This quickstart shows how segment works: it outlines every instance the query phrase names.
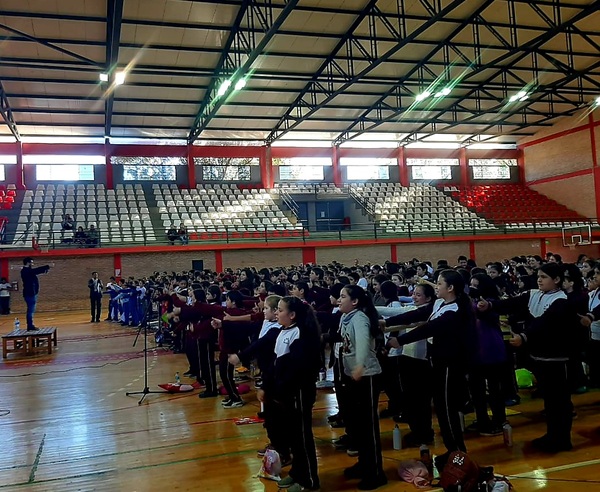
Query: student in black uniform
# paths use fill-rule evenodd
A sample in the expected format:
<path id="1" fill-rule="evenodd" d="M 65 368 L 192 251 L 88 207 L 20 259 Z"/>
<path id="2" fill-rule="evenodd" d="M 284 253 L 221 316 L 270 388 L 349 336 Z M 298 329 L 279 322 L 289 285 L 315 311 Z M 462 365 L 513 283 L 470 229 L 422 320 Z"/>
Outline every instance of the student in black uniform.
<path id="1" fill-rule="evenodd" d="M 407 314 L 414 315 L 413 321 L 426 322 L 411 331 L 397 337 L 397 347 L 423 339 L 428 339 L 427 353 L 432 365 L 433 397 L 435 409 L 444 443 L 448 452 L 438 458 L 437 463 L 445 463 L 450 452 L 458 450 L 466 451 L 461 425 L 460 412 L 464 405 L 463 396 L 466 391 L 466 367 L 468 340 L 474 334 L 474 317 L 469 298 L 465 293 L 465 284 L 461 275 L 453 270 L 447 269 L 440 272 L 437 282 L 436 291 L 438 298 L 433 305 L 425 306 L 410 313 L 385 319 L 386 326 L 394 326 L 406 322 Z M 388 343 L 394 344 L 392 337 Z"/>
<path id="2" fill-rule="evenodd" d="M 274 362 L 273 379 L 269 388 L 269 382 L 264 381 L 265 393 L 272 391 L 273 398 L 282 404 L 284 411 L 280 417 L 286 419 L 292 455 L 292 467 L 288 475 L 278 483 L 279 488 L 284 488 L 292 492 L 299 492 L 320 489 L 320 484 L 318 474 L 315 444 L 312 429 L 312 409 L 316 399 L 316 382 L 321 364 L 320 353 L 320 329 L 312 307 L 297 297 L 287 296 L 279 301 L 277 319 L 282 328 L 275 345 L 276 358 Z"/>
<path id="3" fill-rule="evenodd" d="M 561 288 L 564 278 L 564 267 L 555 263 L 549 263 L 539 266 L 537 273 L 538 289 L 533 289 L 517 297 L 491 302 L 481 299 L 476 308 L 481 311 L 492 309 L 499 313 L 509 313 L 527 307 L 529 315 L 523 333 L 515 334 L 511 340 L 511 345 L 518 347 L 525 345 L 529 351 L 539 388 L 543 396 L 547 420 L 547 434 L 532 441 L 533 446 L 543 451 L 553 453 L 572 449 L 571 438 L 572 416 L 573 408 L 568 379 L 568 363 L 575 337 L 568 331 L 568 327 L 572 326 L 575 315 L 565 293 Z"/>

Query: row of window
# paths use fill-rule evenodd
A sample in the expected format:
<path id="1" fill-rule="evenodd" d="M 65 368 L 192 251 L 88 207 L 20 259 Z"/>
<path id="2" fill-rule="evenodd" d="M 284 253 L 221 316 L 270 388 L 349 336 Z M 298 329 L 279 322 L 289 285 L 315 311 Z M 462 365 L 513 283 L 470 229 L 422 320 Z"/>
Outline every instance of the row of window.
<path id="1" fill-rule="evenodd" d="M 176 181 L 176 167 L 186 165 L 188 161 L 184 158 L 142 157 L 111 157 L 111 163 L 122 166 L 124 181 Z M 252 175 L 251 168 L 259 165 L 259 158 L 194 158 L 195 164 L 201 166 L 202 181 L 251 181 Z M 331 166 L 331 158 L 302 158 L 273 159 L 273 164 L 279 168 L 279 181 L 312 181 L 324 179 L 324 168 Z M 390 167 L 395 167 L 397 163 L 396 159 L 373 158 L 340 158 L 340 164 L 346 168 L 346 176 L 348 180 L 390 180 Z M 56 164 L 37 164 L 36 169 L 36 179 L 40 181 L 94 181 L 94 165 Z M 448 180 L 452 178 L 452 168 L 459 165 L 459 159 L 414 159 L 408 158 L 407 163 L 411 170 L 411 179 L 416 180 Z M 490 180 L 511 179 L 510 168 L 517 165 L 516 159 L 469 159 L 468 162 L 473 171 L 473 179 Z M 0 180 L 5 180 L 4 165 L 0 165 Z"/>

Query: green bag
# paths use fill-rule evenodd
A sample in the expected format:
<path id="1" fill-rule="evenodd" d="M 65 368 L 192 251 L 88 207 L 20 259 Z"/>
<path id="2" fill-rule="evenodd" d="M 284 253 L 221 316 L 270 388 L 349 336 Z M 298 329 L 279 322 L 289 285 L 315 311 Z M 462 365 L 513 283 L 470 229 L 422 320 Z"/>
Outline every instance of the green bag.
<path id="1" fill-rule="evenodd" d="M 530 388 L 534 386 L 534 381 L 533 374 L 527 369 L 522 368 L 515 371 L 517 383 L 519 389 Z"/>

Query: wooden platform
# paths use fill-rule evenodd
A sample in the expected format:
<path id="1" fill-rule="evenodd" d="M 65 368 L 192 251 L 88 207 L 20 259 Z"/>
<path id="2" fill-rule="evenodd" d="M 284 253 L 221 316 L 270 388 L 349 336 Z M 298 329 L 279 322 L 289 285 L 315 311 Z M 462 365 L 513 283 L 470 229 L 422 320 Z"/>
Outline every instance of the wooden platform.
<path id="1" fill-rule="evenodd" d="M 220 406 L 220 398 L 199 400 L 196 392 L 180 394 L 150 394 L 139 407 L 138 396 L 125 396 L 125 392 L 142 390 L 144 385 L 141 352 L 143 341 L 132 347 L 137 330 L 110 323 L 88 323 L 89 312 L 81 311 L 65 315 L 58 313 L 36 313 L 36 323 L 60 327 L 59 350 L 50 355 L 39 353 L 27 358 L 8 358 L 0 362 L 0 430 L 3 451 L 0 455 L 0 491 L 45 492 L 49 491 L 160 492 L 165 490 L 215 492 L 277 492 L 277 484 L 254 478 L 261 465 L 255 451 L 265 444 L 265 432 L 261 425 L 235 426 L 233 419 L 255 415 L 260 406 L 252 394 L 245 395 L 246 406 L 226 411 Z M 515 445 L 510 449 L 503 445 L 501 436 L 484 438 L 469 433 L 466 441 L 470 453 L 480 464 L 493 465 L 499 473 L 511 475 L 516 492 L 584 492 L 600 490 L 600 444 L 599 391 L 572 397 L 579 415 L 573 426 L 574 451 L 546 456 L 531 449 L 528 442 L 543 434 L 542 401 L 532 399 L 528 391 L 522 393 L 524 403 L 512 408 L 521 413 L 509 417 L 513 426 Z M 323 492 L 356 491 L 356 481 L 343 480 L 342 470 L 357 460 L 333 449 L 330 441 L 343 433 L 326 425 L 326 417 L 335 412 L 335 394 L 320 390 L 313 420 Z M 416 492 L 415 486 L 398 481 L 396 471 L 399 461 L 418 456 L 418 449 L 392 450 L 392 420 L 381 420 L 384 462 L 389 484 L 379 490 L 383 492 Z M 149 355 L 149 388 L 158 391 L 157 384 L 173 381 L 176 370 L 182 374 L 188 369 L 185 355 L 171 353 L 159 348 L 152 348 Z M 0 317 L 0 333 L 10 331 L 12 319 Z M 445 451 L 438 432 L 432 451 L 438 453 Z M 381 395 L 381 408 L 385 408 L 386 397 Z M 403 434 L 408 431 L 407 425 L 400 424 Z M 473 415 L 467 415 L 467 425 L 474 419 Z"/>
<path id="2" fill-rule="evenodd" d="M 14 330 L 6 335 L 2 335 L 2 356 L 5 360 L 9 353 L 16 353 L 26 355 L 32 355 L 38 352 L 43 351 L 52 354 L 52 346 L 57 347 L 57 329 L 53 327 L 48 327 L 35 330 L 28 330 L 20 329 Z"/>

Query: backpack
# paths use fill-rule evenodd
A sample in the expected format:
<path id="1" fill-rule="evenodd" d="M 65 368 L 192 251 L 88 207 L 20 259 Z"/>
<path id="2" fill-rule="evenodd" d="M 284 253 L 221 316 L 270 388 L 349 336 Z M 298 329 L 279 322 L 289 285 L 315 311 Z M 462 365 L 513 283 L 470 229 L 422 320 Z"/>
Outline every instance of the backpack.
<path id="1" fill-rule="evenodd" d="M 443 488 L 444 492 L 473 492 L 478 490 L 479 479 L 480 475 L 480 468 L 467 454 L 461 451 L 454 451 L 449 455 L 447 463 L 444 467 L 440 477 L 439 486 Z"/>

